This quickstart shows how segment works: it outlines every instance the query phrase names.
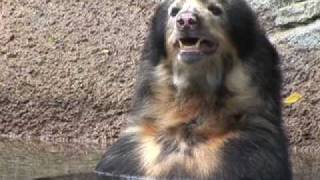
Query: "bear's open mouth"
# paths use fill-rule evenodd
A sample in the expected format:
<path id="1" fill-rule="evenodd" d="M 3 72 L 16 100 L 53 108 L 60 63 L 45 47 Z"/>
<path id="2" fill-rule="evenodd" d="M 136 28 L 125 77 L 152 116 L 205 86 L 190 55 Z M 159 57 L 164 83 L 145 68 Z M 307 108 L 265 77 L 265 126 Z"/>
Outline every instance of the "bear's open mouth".
<path id="1" fill-rule="evenodd" d="M 218 44 L 212 40 L 205 39 L 201 38 L 193 37 L 186 37 L 178 39 L 177 40 L 176 44 L 180 51 L 182 53 L 198 53 L 211 54 L 215 52 L 217 50 Z"/>

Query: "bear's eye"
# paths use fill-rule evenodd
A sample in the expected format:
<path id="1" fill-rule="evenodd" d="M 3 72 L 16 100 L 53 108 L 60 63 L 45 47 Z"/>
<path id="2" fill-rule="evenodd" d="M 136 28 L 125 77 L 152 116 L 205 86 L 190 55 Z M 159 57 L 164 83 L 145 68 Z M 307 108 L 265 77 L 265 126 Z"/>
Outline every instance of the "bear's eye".
<path id="1" fill-rule="evenodd" d="M 179 13 L 180 9 L 181 8 L 176 7 L 173 7 L 170 12 L 170 16 L 174 17 Z"/>
<path id="2" fill-rule="evenodd" d="M 215 5 L 211 5 L 208 7 L 209 11 L 211 11 L 212 14 L 218 16 L 222 14 L 223 12 L 221 8 Z"/>

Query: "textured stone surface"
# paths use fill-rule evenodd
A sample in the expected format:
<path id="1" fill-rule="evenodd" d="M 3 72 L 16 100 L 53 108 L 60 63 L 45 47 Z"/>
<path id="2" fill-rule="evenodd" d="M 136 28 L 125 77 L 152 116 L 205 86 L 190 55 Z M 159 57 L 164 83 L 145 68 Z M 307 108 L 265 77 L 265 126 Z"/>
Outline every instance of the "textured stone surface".
<path id="1" fill-rule="evenodd" d="M 27 137 L 42 137 L 46 139 L 87 140 L 95 141 L 102 140 L 110 142 L 116 138 L 125 120 L 130 107 L 130 102 L 133 89 L 135 71 L 146 34 L 150 16 L 154 13 L 154 2 L 147 0 L 136 1 L 126 0 L 115 1 L 111 0 L 102 1 L 98 0 L 72 0 L 68 1 L 54 0 L 34 0 L 30 1 L 6 0 L 1 2 L 2 10 L 0 19 L 0 135 Z M 267 30 L 271 38 L 277 47 L 282 57 L 282 67 L 284 75 L 284 85 L 283 98 L 294 92 L 300 92 L 303 96 L 302 100 L 291 106 L 284 107 L 284 118 L 291 144 L 299 148 L 320 146 L 320 80 L 319 21 L 312 22 L 308 20 L 293 29 L 281 30 L 274 25 L 274 15 L 277 10 L 274 0 L 266 1 L 249 0 L 257 11 L 259 20 Z"/>
<path id="2" fill-rule="evenodd" d="M 320 70 L 320 50 L 312 50 L 304 48 L 291 46 L 284 44 L 277 44 L 277 47 L 282 58 L 282 67 L 284 79 L 283 97 L 287 97 L 291 94 L 295 92 L 302 94 L 303 98 L 295 104 L 288 106 L 284 106 L 284 119 L 290 141 L 290 144 L 298 149 L 302 149 L 310 151 L 314 151 L 320 147 Z"/>
<path id="3" fill-rule="evenodd" d="M 320 17 L 320 1 L 318 0 L 310 0 L 306 1 L 292 4 L 288 6 L 286 6 L 278 10 L 276 14 L 275 24 L 278 26 L 285 26 L 297 24 L 305 23 L 318 17 Z"/>
<path id="4" fill-rule="evenodd" d="M 135 68 L 140 55 L 147 29 L 149 17 L 152 15 L 154 3 L 148 0 L 134 1 L 128 1 L 72 0 L 68 1 L 52 0 L 34 0 L 30 1 L 10 0 L 1 1 L 0 28 L 0 134 L 8 136 L 29 137 L 41 137 L 45 139 L 101 140 L 110 141 L 116 138 L 129 110 L 134 80 Z"/>
<path id="5" fill-rule="evenodd" d="M 278 43 L 285 44 L 289 45 L 293 47 L 307 49 L 311 50 L 312 49 L 320 49 L 320 20 L 317 21 L 307 25 L 298 27 L 293 29 L 276 34 L 272 39 L 273 39 Z"/>
<path id="6" fill-rule="evenodd" d="M 290 143 L 294 149 L 298 149 L 307 152 L 313 152 L 320 147 L 320 90 L 320 70 L 320 17 L 317 21 L 319 10 L 316 10 L 319 6 L 320 1 L 309 0 L 304 2 L 293 4 L 283 8 L 277 14 L 277 21 L 278 25 L 285 26 L 287 29 L 277 29 L 270 34 L 271 39 L 277 47 L 282 58 L 282 68 L 284 76 L 284 80 L 283 97 L 286 97 L 295 92 L 302 94 L 303 98 L 298 102 L 290 106 L 284 106 L 284 118 L 288 133 Z"/>
<path id="7" fill-rule="evenodd" d="M 248 3 L 255 9 L 268 9 L 272 7 L 273 6 L 277 5 L 279 4 L 276 4 L 280 2 L 277 0 L 247 0 Z"/>
<path id="8" fill-rule="evenodd" d="M 278 11 L 278 8 L 286 6 L 299 2 L 305 1 L 307 0 L 246 0 L 254 9 L 258 10 L 269 9 L 275 11 L 275 12 Z"/>

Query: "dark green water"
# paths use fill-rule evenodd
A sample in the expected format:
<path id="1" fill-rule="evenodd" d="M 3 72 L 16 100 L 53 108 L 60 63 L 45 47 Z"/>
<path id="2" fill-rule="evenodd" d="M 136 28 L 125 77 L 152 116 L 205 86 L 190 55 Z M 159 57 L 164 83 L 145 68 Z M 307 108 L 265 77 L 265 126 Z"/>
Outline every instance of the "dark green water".
<path id="1" fill-rule="evenodd" d="M 126 178 L 124 177 L 111 177 L 110 175 L 102 174 L 98 174 L 93 172 L 95 166 L 103 154 L 104 148 L 93 145 L 88 145 L 64 143 L 43 143 L 35 141 L 29 142 L 16 140 L 12 140 L 0 138 L 0 180 L 30 180 L 38 178 L 38 180 L 99 180 L 122 179 L 142 179 L 135 177 Z M 294 180 L 320 180 L 320 152 L 318 153 L 296 153 L 292 156 L 294 169 Z"/>

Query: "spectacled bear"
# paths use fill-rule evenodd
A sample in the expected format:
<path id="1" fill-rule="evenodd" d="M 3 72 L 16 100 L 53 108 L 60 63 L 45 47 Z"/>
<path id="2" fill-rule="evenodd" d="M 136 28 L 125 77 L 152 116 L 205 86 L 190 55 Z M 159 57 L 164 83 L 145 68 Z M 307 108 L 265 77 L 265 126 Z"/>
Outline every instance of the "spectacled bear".
<path id="1" fill-rule="evenodd" d="M 138 76 L 136 92 L 128 126 L 124 133 L 116 143 L 107 151 L 102 160 L 96 167 L 96 172 L 120 175 L 166 179 L 233 180 L 291 180 L 291 166 L 289 161 L 287 140 L 283 129 L 281 113 L 281 77 L 278 54 L 267 38 L 264 31 L 259 26 L 253 12 L 244 0 L 165 0 L 160 4 L 153 17 L 148 39 L 145 44 Z"/>

